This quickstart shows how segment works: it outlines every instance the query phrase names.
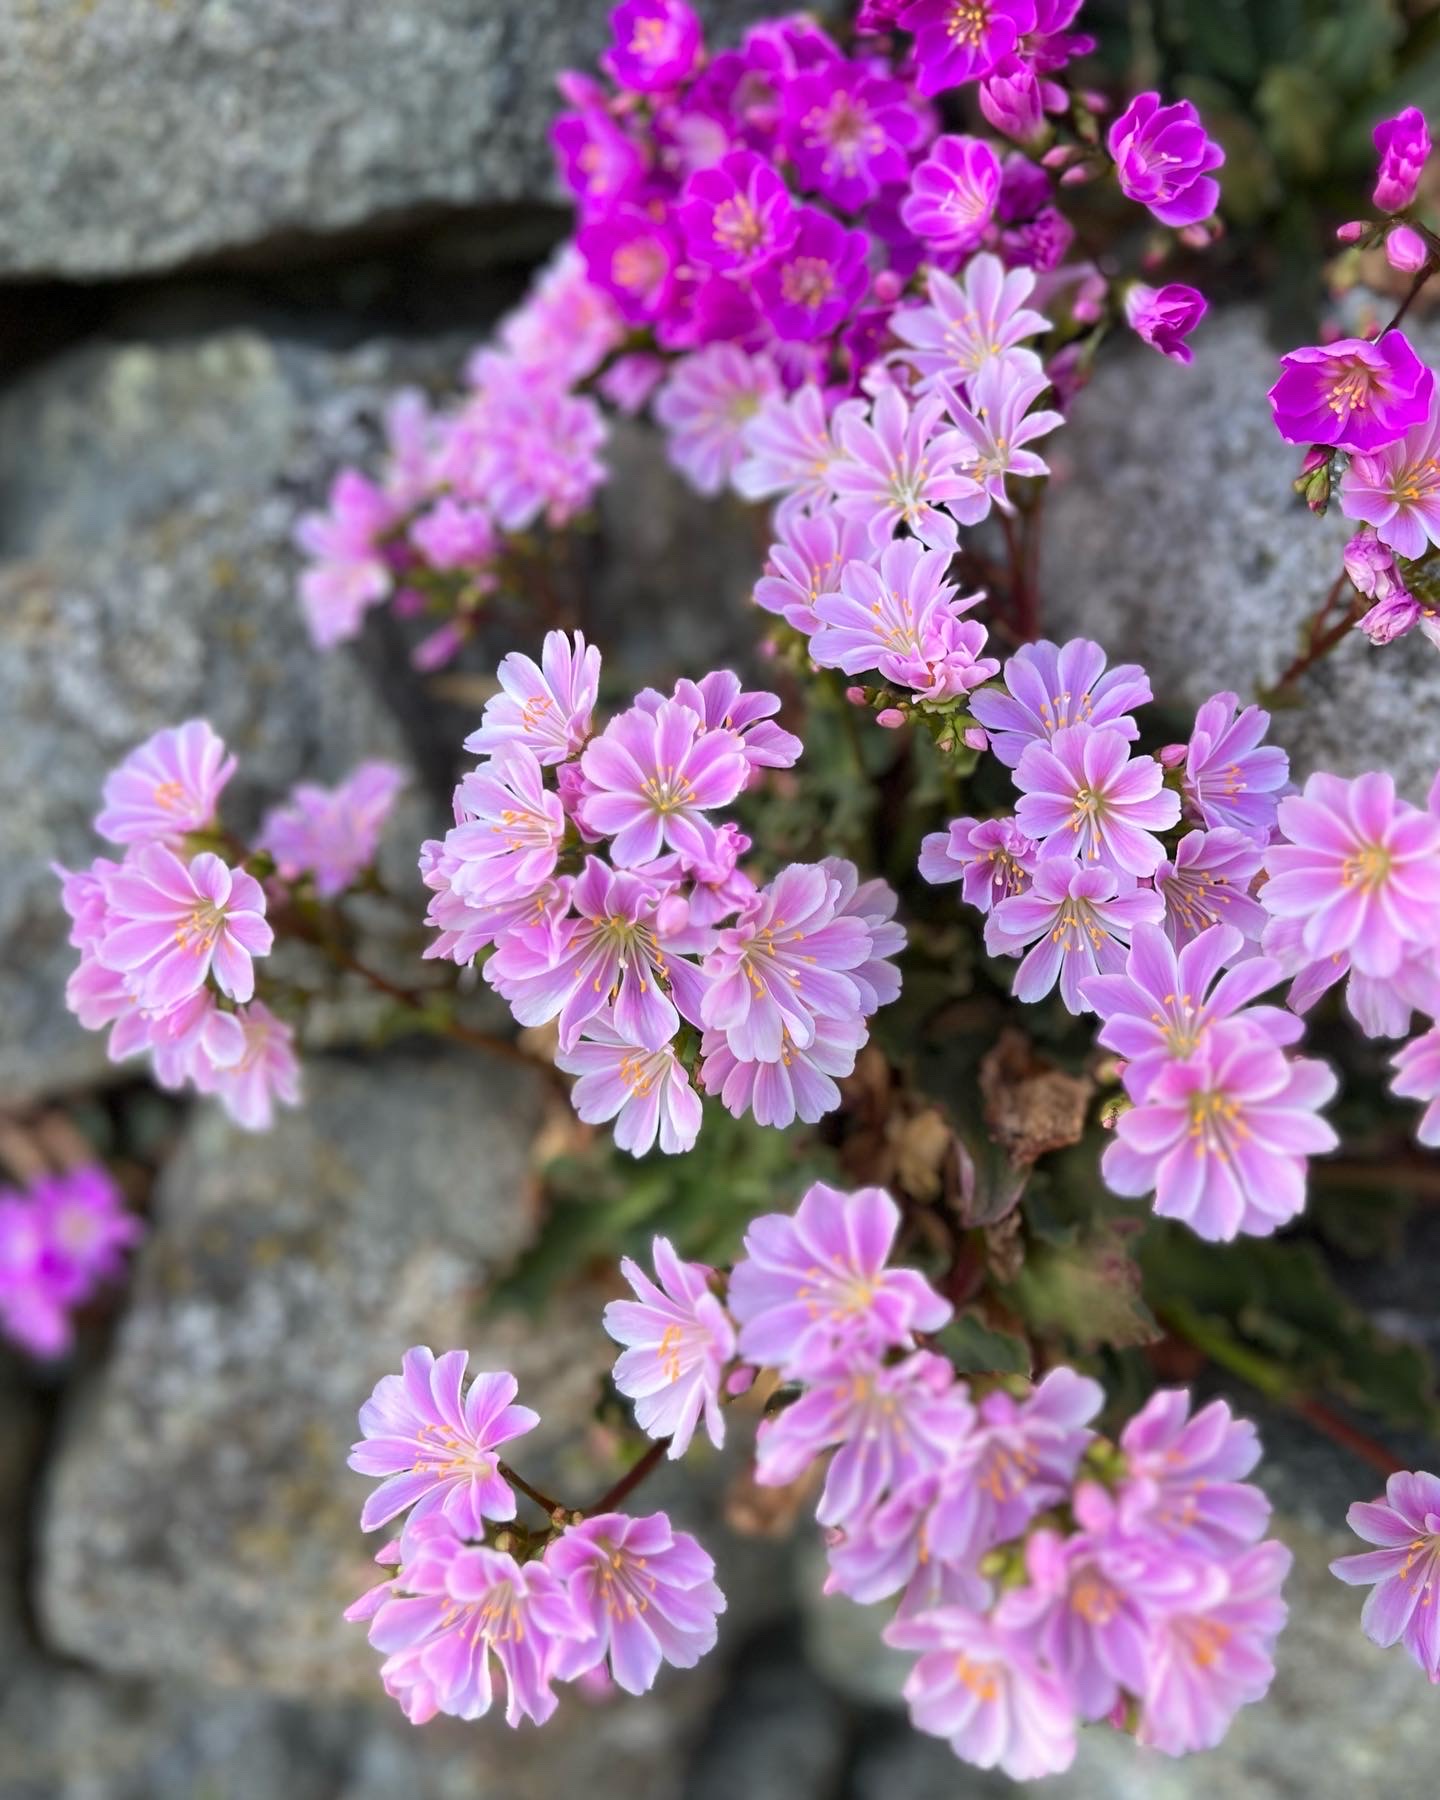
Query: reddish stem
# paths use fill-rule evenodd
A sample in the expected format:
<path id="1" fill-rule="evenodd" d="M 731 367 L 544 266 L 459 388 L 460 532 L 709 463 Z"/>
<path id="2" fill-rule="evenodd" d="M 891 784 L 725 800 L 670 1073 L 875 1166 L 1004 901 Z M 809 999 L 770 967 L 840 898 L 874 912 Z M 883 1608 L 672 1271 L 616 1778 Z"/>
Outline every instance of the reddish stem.
<path id="1" fill-rule="evenodd" d="M 1342 570 L 1309 624 L 1306 647 L 1286 669 L 1268 691 L 1269 695 L 1278 695 L 1293 684 L 1334 649 L 1353 629 L 1359 610 L 1357 603 L 1353 600 L 1340 619 L 1324 630 L 1325 623 L 1338 600 L 1348 580 L 1347 574 Z"/>
<path id="2" fill-rule="evenodd" d="M 655 1441 L 638 1461 L 594 1503 L 586 1511 L 591 1514 L 608 1512 L 616 1508 L 653 1473 L 666 1453 L 671 1440 L 667 1437 Z"/>

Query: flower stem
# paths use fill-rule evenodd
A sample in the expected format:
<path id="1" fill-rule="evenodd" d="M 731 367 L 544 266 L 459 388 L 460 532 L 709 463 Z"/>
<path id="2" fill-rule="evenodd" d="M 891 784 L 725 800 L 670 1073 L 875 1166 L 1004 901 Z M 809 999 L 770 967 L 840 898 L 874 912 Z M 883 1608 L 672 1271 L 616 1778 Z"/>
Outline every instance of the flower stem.
<path id="1" fill-rule="evenodd" d="M 1306 645 L 1276 681 L 1265 692 L 1263 699 L 1271 699 L 1287 690 L 1341 642 L 1354 627 L 1359 608 L 1353 600 L 1336 622 L 1326 625 L 1348 581 L 1348 575 L 1342 570 L 1309 623 L 1306 632 Z"/>
<path id="2" fill-rule="evenodd" d="M 504 1479 L 517 1488 L 549 1515 L 562 1514 L 568 1510 L 560 1503 L 550 1498 L 524 1479 L 510 1466 L 502 1461 L 498 1465 L 498 1472 Z"/>
<path id="3" fill-rule="evenodd" d="M 655 1441 L 638 1461 L 596 1501 L 586 1511 L 591 1514 L 608 1512 L 615 1509 L 655 1471 L 665 1454 L 671 1440 L 667 1437 Z"/>

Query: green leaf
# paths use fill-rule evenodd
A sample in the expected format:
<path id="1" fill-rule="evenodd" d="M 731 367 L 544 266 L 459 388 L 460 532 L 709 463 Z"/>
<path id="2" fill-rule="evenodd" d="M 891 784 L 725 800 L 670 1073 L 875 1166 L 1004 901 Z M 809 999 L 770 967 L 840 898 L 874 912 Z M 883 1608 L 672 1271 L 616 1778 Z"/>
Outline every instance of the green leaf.
<path id="1" fill-rule="evenodd" d="M 1066 1345 L 1088 1354 L 1106 1346 L 1119 1350 L 1154 1342 L 1161 1333 L 1141 1294 L 1141 1272 L 1126 1243 L 1136 1235 L 1123 1227 L 1102 1226 L 1081 1231 L 1071 1243 L 1034 1245 L 1016 1281 L 1004 1291 L 1006 1299 L 1036 1335 L 1061 1337 Z"/>
<path id="2" fill-rule="evenodd" d="M 993 1373 L 1030 1376 L 1032 1365 L 1029 1349 L 1024 1340 L 1012 1334 L 990 1328 L 972 1310 L 960 1314 L 934 1338 L 935 1347 L 952 1362 L 960 1374 Z"/>

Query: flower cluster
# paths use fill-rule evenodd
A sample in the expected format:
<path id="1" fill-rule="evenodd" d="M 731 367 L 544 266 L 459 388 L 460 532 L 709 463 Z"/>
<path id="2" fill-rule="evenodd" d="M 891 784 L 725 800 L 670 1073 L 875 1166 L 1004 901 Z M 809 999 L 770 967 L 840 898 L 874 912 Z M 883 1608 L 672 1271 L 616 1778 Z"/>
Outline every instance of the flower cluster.
<path id="1" fill-rule="evenodd" d="M 517 1383 L 509 1373 L 478 1373 L 464 1386 L 468 1353 L 417 1347 L 406 1352 L 400 1374 L 383 1377 L 360 1413 L 361 1439 L 351 1452 L 351 1468 L 382 1479 L 364 1507 L 363 1530 L 406 1516 L 397 1536 L 377 1554 L 377 1563 L 394 1571 L 347 1610 L 346 1618 L 368 1622 L 370 1642 L 385 1655 L 381 1681 L 414 1724 L 441 1713 L 470 1720 L 486 1715 L 494 1702 L 497 1664 L 507 1724 L 548 1721 L 558 1703 L 553 1684 L 602 1673 L 630 1694 L 650 1689 L 663 1662 L 690 1668 L 715 1644 L 724 1598 L 713 1579 L 714 1563 L 691 1535 L 674 1529 L 663 1512 L 637 1518 L 602 1506 L 587 1517 L 555 1507 L 540 1531 L 516 1525 L 515 1479 L 500 1458 L 502 1449 L 540 1423 L 537 1413 L 515 1402 Z"/>
<path id="2" fill-rule="evenodd" d="M 601 655 L 579 635 L 547 634 L 540 663 L 514 652 L 499 665 L 499 689 L 465 747 L 484 759 L 455 789 L 455 828 L 422 850 L 422 875 L 433 893 L 427 920 L 439 933 L 425 954 L 467 964 L 485 949 L 484 976 L 525 1026 L 558 1022 L 560 1068 L 576 1076 L 574 1106 L 586 1122 L 615 1121 L 616 1142 L 631 1153 L 688 1151 L 701 1128 L 701 1091 L 769 1126 L 816 1120 L 839 1103 L 835 1077 L 848 1073 L 868 1034 L 867 1018 L 899 992 L 899 975 L 888 959 L 904 946 L 893 891 L 840 858 L 786 866 L 763 887 L 742 865 L 752 843 L 732 820 L 714 817 L 770 769 L 789 768 L 800 755 L 800 741 L 776 723 L 777 696 L 745 690 L 728 670 L 678 682 L 669 697 L 648 688 L 600 731 L 593 727 Z"/>
<path id="3" fill-rule="evenodd" d="M 34 1356 L 49 1358 L 65 1354 L 73 1340 L 72 1315 L 86 1304 L 100 1287 L 115 1280 L 124 1268 L 124 1253 L 142 1235 L 139 1221 L 127 1210 L 121 1189 L 101 1165 L 88 1165 L 37 1178 L 23 1192 L 0 1188 L 0 1333 Z"/>
<path id="4" fill-rule="evenodd" d="M 257 994 L 257 964 L 270 954 L 275 937 L 267 911 L 299 888 L 328 900 L 355 881 L 373 860 L 382 825 L 404 778 L 391 764 L 367 762 L 334 791 L 303 784 L 265 820 L 254 855 L 219 828 L 216 809 L 237 764 L 206 720 L 193 720 L 157 733 L 124 759 L 106 780 L 96 831 L 123 850 L 121 861 L 102 856 L 82 871 L 56 870 L 79 962 L 67 985 L 66 1003 L 86 1029 L 108 1029 L 111 1060 L 147 1054 L 159 1085 L 215 1095 L 236 1122 L 251 1130 L 268 1129 L 276 1104 L 297 1104 L 300 1074 L 291 1029 Z"/>
<path id="5" fill-rule="evenodd" d="M 1440 1684 L 1440 1625 L 1437 1621 L 1440 1589 L 1440 1478 L 1431 1473 L 1402 1471 L 1390 1476 L 1383 1500 L 1353 1504 L 1346 1515 L 1352 1531 L 1374 1549 L 1337 1559 L 1329 1567 L 1346 1584 L 1370 1586 L 1362 1614 L 1362 1627 L 1372 1642 L 1387 1648 L 1400 1641 L 1433 1683 Z"/>

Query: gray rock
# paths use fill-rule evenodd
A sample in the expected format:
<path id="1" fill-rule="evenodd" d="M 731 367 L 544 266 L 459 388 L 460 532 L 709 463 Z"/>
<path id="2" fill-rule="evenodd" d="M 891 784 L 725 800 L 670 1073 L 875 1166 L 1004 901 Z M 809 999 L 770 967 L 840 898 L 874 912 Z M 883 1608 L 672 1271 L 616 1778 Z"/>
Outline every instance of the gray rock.
<path id="1" fill-rule="evenodd" d="M 1112 357 L 1078 400 L 1070 429 L 1056 443 L 1054 490 L 1047 503 L 1042 568 L 1045 625 L 1049 636 L 1091 635 L 1118 657 L 1143 661 L 1161 697 L 1191 707 L 1221 688 L 1249 697 L 1282 674 L 1299 649 L 1301 630 L 1339 573 L 1341 549 L 1352 528 L 1335 507 L 1325 520 L 1312 519 L 1290 488 L 1300 456 L 1276 434 L 1265 395 L 1275 377 L 1277 352 L 1264 339 L 1258 314 L 1239 310 L 1214 317 L 1197 335 L 1195 365 L 1183 368 L 1138 345 Z M 1420 802 L 1440 760 L 1440 712 L 1432 702 L 1440 672 L 1435 649 L 1418 634 L 1378 650 L 1355 632 L 1296 689 L 1302 706 L 1277 712 L 1272 733 L 1291 750 L 1300 777 L 1321 766 L 1345 774 L 1388 767 L 1405 793 Z"/>
<path id="2" fill-rule="evenodd" d="M 607 38 L 607 7 L 566 0 L 407 0 L 377 7 L 368 0 L 194 0 L 177 8 L 127 0 L 87 7 L 60 0 L 0 0 L 0 272 L 94 278 L 161 269 L 273 239 L 293 255 L 294 241 L 446 209 L 556 199 L 547 134 L 555 110 L 554 77 L 565 66 L 588 67 Z M 731 0 L 704 8 L 726 38 L 769 9 L 759 0 Z"/>
<path id="3" fill-rule="evenodd" d="M 573 1427 L 588 1409 L 596 1380 L 567 1328 L 477 1336 L 468 1312 L 478 1284 L 527 1240 L 527 1156 L 542 1104 L 537 1081 L 512 1065 L 460 1053 L 355 1064 L 317 1060 L 308 1068 L 308 1105 L 259 1139 L 235 1132 L 217 1112 L 198 1114 L 161 1182 L 156 1218 L 108 1367 L 70 1414 L 44 1506 L 38 1603 L 48 1641 L 88 1664 L 107 1670 L 321 1697 L 374 1689 L 374 1659 L 361 1631 L 338 1616 L 374 1575 L 355 1521 L 369 1483 L 344 1469 L 358 1404 L 411 1343 L 472 1346 L 478 1367 L 514 1367 L 556 1428 Z"/>
<path id="4" fill-rule="evenodd" d="M 749 1644 L 740 1672 L 714 1712 L 692 1762 L 685 1790 L 685 1800 L 798 1800 L 830 1800 L 842 1783 L 846 1754 L 845 1710 L 842 1701 L 804 1666 L 801 1646 L 794 1634 L 782 1630 Z"/>

